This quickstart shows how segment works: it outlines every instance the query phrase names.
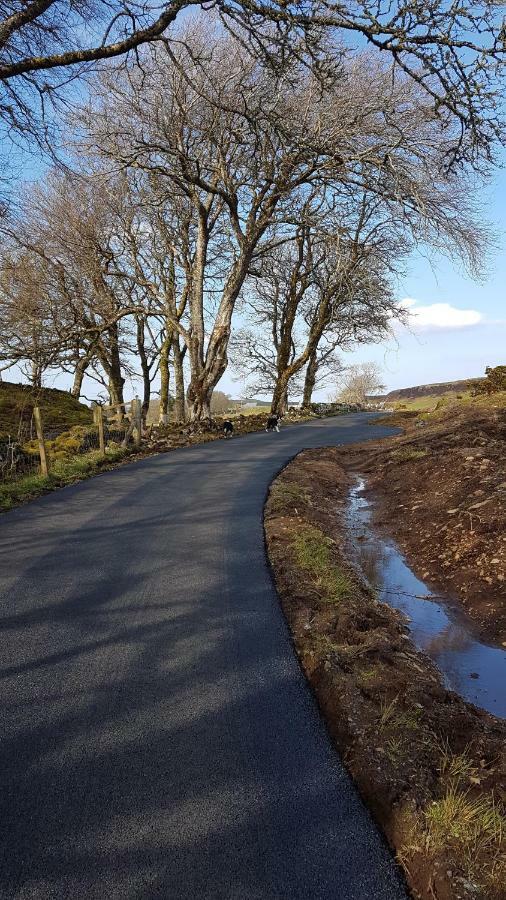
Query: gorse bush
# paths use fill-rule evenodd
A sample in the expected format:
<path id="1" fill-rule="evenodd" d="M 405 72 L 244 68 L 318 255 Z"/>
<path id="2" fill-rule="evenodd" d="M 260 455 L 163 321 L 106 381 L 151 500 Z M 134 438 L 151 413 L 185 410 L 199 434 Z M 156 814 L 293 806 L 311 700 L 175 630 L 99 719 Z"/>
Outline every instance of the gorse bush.
<path id="1" fill-rule="evenodd" d="M 486 378 L 482 381 L 477 383 L 475 389 L 475 394 L 491 394 L 506 391 L 506 365 L 500 365 L 495 367 L 487 367 L 485 371 Z"/>

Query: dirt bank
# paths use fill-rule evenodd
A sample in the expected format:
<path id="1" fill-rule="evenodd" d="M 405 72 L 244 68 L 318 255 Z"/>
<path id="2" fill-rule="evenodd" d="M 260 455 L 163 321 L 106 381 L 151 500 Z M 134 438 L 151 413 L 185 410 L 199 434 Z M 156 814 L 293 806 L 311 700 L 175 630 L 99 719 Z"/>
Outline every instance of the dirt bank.
<path id="1" fill-rule="evenodd" d="M 506 865 L 504 838 L 506 791 L 505 723 L 473 707 L 443 687 L 437 670 L 413 645 L 401 616 L 385 604 L 379 603 L 347 561 L 347 537 L 340 512 L 345 510 L 349 481 L 336 448 L 301 453 L 273 483 L 265 509 L 266 540 L 277 587 L 302 666 L 316 694 L 332 736 L 361 793 L 396 852 L 414 895 L 425 900 L 456 900 L 460 898 L 505 899 Z"/>
<path id="2" fill-rule="evenodd" d="M 406 434 L 390 440 L 359 445 L 341 454 L 345 465 L 365 473 L 375 501 L 375 524 L 394 536 L 416 574 L 434 590 L 448 593 L 460 600 L 486 639 L 506 646 L 506 395 L 445 406 L 431 414 L 389 417 L 388 422 L 403 425 Z"/>

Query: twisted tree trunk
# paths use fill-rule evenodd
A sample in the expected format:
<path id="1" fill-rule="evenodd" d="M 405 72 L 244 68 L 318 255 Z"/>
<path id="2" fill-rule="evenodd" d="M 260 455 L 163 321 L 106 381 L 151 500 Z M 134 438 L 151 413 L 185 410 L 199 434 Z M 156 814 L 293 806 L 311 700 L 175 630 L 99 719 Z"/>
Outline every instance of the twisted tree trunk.
<path id="1" fill-rule="evenodd" d="M 309 408 L 312 401 L 312 396 L 316 382 L 318 366 L 316 351 L 311 354 L 309 359 L 306 371 L 304 385 L 302 407 L 305 408 Z"/>

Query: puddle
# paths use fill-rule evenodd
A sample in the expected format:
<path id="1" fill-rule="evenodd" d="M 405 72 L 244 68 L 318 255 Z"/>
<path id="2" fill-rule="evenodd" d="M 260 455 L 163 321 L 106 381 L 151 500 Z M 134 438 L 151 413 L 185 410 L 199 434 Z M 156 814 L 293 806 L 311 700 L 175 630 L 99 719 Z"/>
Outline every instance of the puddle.
<path id="1" fill-rule="evenodd" d="M 383 537 L 371 525 L 372 506 L 363 493 L 365 484 L 363 479 L 358 479 L 356 485 L 351 489 L 348 519 L 356 552 L 356 559 L 369 582 L 377 591 L 379 598 L 406 615 L 412 637 L 416 645 L 430 656 L 442 673 L 447 687 L 457 692 L 467 700 L 498 716 L 506 718 L 506 651 L 486 644 L 480 641 L 468 617 L 450 598 L 434 595 L 426 585 L 414 575 L 394 542 Z"/>

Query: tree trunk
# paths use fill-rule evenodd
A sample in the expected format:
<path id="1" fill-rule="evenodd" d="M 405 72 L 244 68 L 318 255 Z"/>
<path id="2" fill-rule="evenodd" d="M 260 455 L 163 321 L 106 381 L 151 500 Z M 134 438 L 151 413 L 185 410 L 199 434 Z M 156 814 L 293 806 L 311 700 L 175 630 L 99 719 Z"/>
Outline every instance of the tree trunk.
<path id="1" fill-rule="evenodd" d="M 312 396 L 316 382 L 316 379 L 318 367 L 316 352 L 313 352 L 310 357 L 307 366 L 304 384 L 302 408 L 309 408 L 312 401 Z"/>
<path id="2" fill-rule="evenodd" d="M 202 421 L 211 418 L 211 412 L 210 408 L 212 393 L 212 388 L 199 390 L 192 390 L 191 393 L 189 388 L 188 398 L 189 416 L 190 422 Z"/>
<path id="3" fill-rule="evenodd" d="M 31 384 L 33 388 L 40 389 L 42 386 L 42 367 L 37 360 L 32 360 L 31 373 Z"/>
<path id="4" fill-rule="evenodd" d="M 84 376 L 90 362 L 90 358 L 86 353 L 83 357 L 79 358 L 75 368 L 73 383 L 71 391 L 72 396 L 77 399 L 80 397 L 81 393 Z"/>
<path id="5" fill-rule="evenodd" d="M 169 403 L 169 389 L 170 379 L 169 356 L 172 339 L 172 332 L 167 332 L 161 347 L 159 364 L 160 372 L 160 397 L 159 420 L 159 425 L 165 425 L 168 423 Z"/>
<path id="6" fill-rule="evenodd" d="M 121 404 L 123 408 L 121 413 L 124 413 L 124 396 L 123 392 L 125 380 L 122 375 L 120 354 L 119 351 L 119 342 L 117 325 L 114 325 L 108 330 L 110 345 L 109 385 L 109 391 L 111 399 L 111 404 Z"/>
<path id="7" fill-rule="evenodd" d="M 271 405 L 271 413 L 275 415 L 282 416 L 286 413 L 288 406 L 288 378 L 282 374 L 278 379 L 274 389 Z"/>
<path id="8" fill-rule="evenodd" d="M 122 376 L 121 367 L 121 362 L 119 354 L 117 326 L 113 326 L 108 332 L 109 342 L 109 347 L 101 339 L 97 346 L 97 356 L 107 376 L 110 402 L 111 406 L 117 406 L 116 419 L 120 425 L 125 413 L 123 390 L 125 380 Z"/>
<path id="9" fill-rule="evenodd" d="M 184 422 L 186 419 L 185 404 L 185 393 L 183 363 L 184 355 L 182 351 L 178 334 L 174 333 L 172 342 L 173 352 L 173 358 L 175 385 L 174 420 L 177 422 Z"/>
<path id="10" fill-rule="evenodd" d="M 139 316 L 137 319 L 137 344 L 141 368 L 143 384 L 143 399 L 141 409 L 141 416 L 144 427 L 149 408 L 151 389 L 151 385 L 149 365 L 145 347 L 144 320 Z"/>

